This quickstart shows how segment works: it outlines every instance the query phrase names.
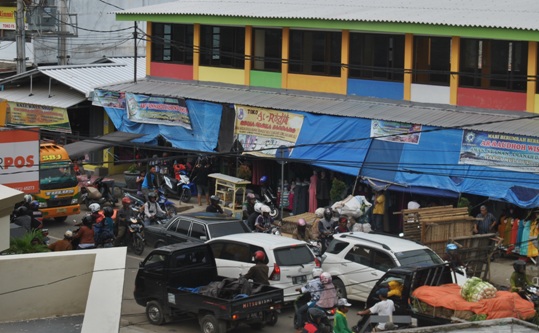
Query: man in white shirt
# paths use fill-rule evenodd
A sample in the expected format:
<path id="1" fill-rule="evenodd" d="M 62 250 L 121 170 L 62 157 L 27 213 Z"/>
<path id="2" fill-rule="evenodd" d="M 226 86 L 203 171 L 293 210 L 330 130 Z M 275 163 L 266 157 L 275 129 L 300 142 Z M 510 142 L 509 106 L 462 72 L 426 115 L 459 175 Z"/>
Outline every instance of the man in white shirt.
<path id="1" fill-rule="evenodd" d="M 357 313 L 358 315 L 362 315 L 376 314 L 380 316 L 392 316 L 395 309 L 393 301 L 387 298 L 388 290 L 387 288 L 382 288 L 377 291 L 376 293 L 381 301 L 377 303 L 369 309 L 364 310 Z M 386 323 L 380 323 L 376 326 L 374 331 L 382 331 L 386 329 Z"/>

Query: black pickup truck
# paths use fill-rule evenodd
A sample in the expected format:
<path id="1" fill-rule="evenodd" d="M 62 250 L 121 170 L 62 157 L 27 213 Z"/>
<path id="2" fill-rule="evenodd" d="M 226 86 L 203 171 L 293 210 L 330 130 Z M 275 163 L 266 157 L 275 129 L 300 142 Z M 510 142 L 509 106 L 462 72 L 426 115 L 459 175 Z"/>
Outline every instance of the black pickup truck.
<path id="1" fill-rule="evenodd" d="M 223 333 L 241 323 L 245 323 L 256 329 L 263 327 L 265 323 L 274 320 L 275 311 L 283 304 L 283 291 L 279 288 L 249 282 L 247 289 L 243 280 L 243 290 L 235 292 L 229 288 L 226 293 L 218 288 L 224 289 L 226 285 L 230 286 L 242 279 L 227 279 L 217 275 L 217 269 L 214 257 L 210 247 L 206 244 L 194 243 L 181 243 L 158 248 L 152 251 L 140 265 L 135 282 L 134 298 L 139 305 L 146 307 L 146 315 L 151 324 L 160 325 L 179 315 L 187 315 L 196 316 L 203 332 L 208 333 Z"/>

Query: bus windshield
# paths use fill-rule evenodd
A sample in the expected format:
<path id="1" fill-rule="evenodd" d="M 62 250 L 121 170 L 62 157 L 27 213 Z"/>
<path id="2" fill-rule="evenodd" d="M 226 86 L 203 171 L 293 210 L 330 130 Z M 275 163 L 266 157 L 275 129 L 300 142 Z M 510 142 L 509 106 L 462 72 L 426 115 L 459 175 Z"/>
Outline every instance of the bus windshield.
<path id="1" fill-rule="evenodd" d="M 42 162 L 40 170 L 40 188 L 43 190 L 56 189 L 72 187 L 77 186 L 78 182 L 76 176 L 73 165 L 70 161 L 65 161 L 61 162 L 43 163 Z"/>

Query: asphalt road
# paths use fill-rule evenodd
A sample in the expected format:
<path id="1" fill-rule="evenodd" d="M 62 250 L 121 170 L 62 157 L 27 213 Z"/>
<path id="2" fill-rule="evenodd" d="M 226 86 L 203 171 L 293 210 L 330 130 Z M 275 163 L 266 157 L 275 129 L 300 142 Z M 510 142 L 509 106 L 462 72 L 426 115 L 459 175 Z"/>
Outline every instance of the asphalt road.
<path id="1" fill-rule="evenodd" d="M 178 318 L 173 322 L 160 326 L 150 325 L 145 316 L 145 309 L 137 304 L 133 298 L 134 281 L 138 268 L 139 264 L 152 249 L 146 248 L 143 254 L 138 256 L 129 251 L 127 252 L 125 276 L 120 329 L 120 333 L 141 332 L 170 332 L 193 333 L 201 332 L 198 323 L 195 319 L 187 318 Z M 293 318 L 294 312 L 292 306 L 287 306 L 282 310 L 276 325 L 272 327 L 266 326 L 260 332 L 276 333 L 289 332 L 294 332 L 293 323 Z M 53 221 L 45 221 L 45 228 L 49 228 L 49 237 L 54 241 L 63 237 L 64 232 L 68 229 L 74 229 L 73 219 L 80 220 L 86 213 L 83 207 L 83 213 L 79 215 L 69 217 L 64 223 L 60 223 Z M 348 323 L 350 327 L 356 324 L 360 317 L 355 314 L 363 308 L 363 303 L 357 302 L 351 302 L 352 304 L 348 316 Z M 240 326 L 230 332 L 238 333 L 251 333 L 253 330 L 248 326 Z"/>

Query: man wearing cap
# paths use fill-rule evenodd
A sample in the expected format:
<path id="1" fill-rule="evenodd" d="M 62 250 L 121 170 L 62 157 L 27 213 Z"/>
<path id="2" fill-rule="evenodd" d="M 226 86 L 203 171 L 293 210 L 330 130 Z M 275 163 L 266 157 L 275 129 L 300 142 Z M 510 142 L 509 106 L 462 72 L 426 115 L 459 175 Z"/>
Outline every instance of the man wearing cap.
<path id="1" fill-rule="evenodd" d="M 348 327 L 346 314 L 348 311 L 351 305 L 346 298 L 339 298 L 337 304 L 337 311 L 334 318 L 334 326 L 333 333 L 352 333 L 351 329 Z"/>
<path id="2" fill-rule="evenodd" d="M 53 243 L 49 245 L 48 246 L 49 250 L 54 251 L 63 251 L 72 250 L 73 248 L 71 242 L 73 235 L 73 234 L 71 230 L 67 230 L 64 234 L 64 238 Z"/>
<path id="3" fill-rule="evenodd" d="M 363 316 L 363 315 L 376 314 L 380 316 L 392 316 L 395 309 L 393 301 L 387 298 L 388 292 L 388 288 L 380 288 L 376 293 L 381 301 L 377 303 L 369 309 L 357 312 L 357 314 Z M 386 323 L 378 323 L 378 324 L 373 331 L 382 331 L 386 329 Z"/>

